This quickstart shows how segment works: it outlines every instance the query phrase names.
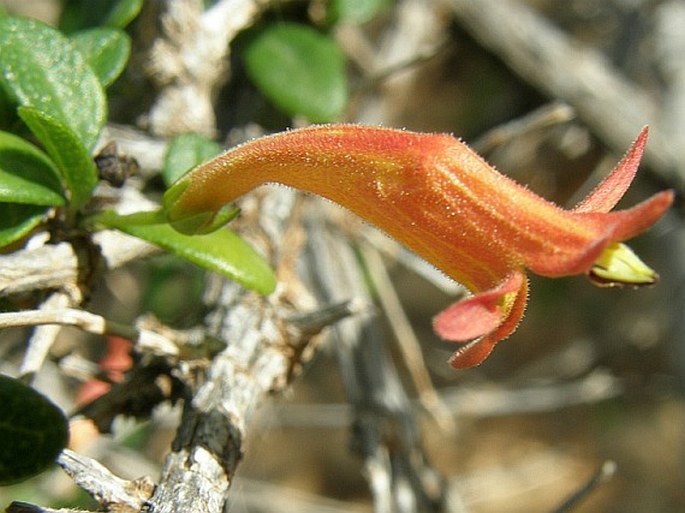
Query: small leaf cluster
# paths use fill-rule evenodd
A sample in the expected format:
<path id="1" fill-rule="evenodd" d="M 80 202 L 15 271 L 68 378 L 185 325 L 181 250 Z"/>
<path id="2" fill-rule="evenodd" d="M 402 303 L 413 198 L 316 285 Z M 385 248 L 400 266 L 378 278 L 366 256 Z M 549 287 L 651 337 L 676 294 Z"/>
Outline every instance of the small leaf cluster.
<path id="1" fill-rule="evenodd" d="M 71 38 L 38 21 L 3 15 L 0 20 L 0 102 L 5 105 L 2 126 L 15 131 L 0 131 L 0 246 L 5 246 L 24 237 L 40 224 L 52 207 L 62 207 L 72 219 L 89 199 L 98 180 L 98 173 L 91 155 L 107 117 L 107 105 L 104 90 L 122 71 L 128 58 L 130 43 L 127 35 L 118 28 L 101 28 L 78 32 Z M 19 135 L 26 135 L 39 143 L 40 148 Z M 22 133 L 26 127 L 31 134 Z"/>
<path id="2" fill-rule="evenodd" d="M 167 225 L 162 214 L 145 212 L 123 216 L 111 211 L 93 212 L 91 200 L 99 180 L 98 168 L 93 157 L 108 116 L 106 90 L 124 70 L 130 53 L 130 39 L 123 29 L 135 16 L 142 6 L 142 0 L 122 0 L 111 5 L 105 18 L 107 25 L 72 31 L 68 35 L 39 21 L 0 14 L 0 248 L 13 248 L 38 230 L 58 225 L 63 233 L 104 229 L 116 229 L 151 242 L 170 252 L 235 280 L 247 287 L 264 294 L 272 292 L 276 284 L 273 271 L 253 248 L 238 236 L 223 228 L 198 240 L 176 232 Z M 167 185 L 194 165 L 219 152 L 217 144 L 189 134 L 172 143 L 164 170 Z M 228 208 L 221 220 L 225 222 L 238 212 Z M 83 9 L 73 9 L 73 13 L 83 13 Z"/>

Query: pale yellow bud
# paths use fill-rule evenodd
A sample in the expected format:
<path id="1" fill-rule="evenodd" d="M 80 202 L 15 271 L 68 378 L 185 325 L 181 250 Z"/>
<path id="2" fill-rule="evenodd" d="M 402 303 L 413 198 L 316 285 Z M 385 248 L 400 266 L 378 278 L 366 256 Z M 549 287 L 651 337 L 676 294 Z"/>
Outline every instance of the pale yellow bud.
<path id="1" fill-rule="evenodd" d="M 595 262 L 589 273 L 590 278 L 597 286 L 622 286 L 626 285 L 635 286 L 651 285 L 657 282 L 659 278 L 658 274 L 641 261 L 639 257 L 625 244 L 615 242 L 609 245 Z"/>

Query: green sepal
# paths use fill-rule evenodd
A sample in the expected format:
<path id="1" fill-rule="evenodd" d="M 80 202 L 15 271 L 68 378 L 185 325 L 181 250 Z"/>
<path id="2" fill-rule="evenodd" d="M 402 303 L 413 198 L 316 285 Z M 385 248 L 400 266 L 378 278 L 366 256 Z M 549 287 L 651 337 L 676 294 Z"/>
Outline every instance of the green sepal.
<path id="1" fill-rule="evenodd" d="M 170 143 L 166 152 L 162 172 L 162 176 L 166 185 L 169 186 L 175 182 L 189 170 L 197 165 L 218 154 L 221 150 L 221 146 L 214 141 L 196 133 L 186 133 L 175 137 Z"/>

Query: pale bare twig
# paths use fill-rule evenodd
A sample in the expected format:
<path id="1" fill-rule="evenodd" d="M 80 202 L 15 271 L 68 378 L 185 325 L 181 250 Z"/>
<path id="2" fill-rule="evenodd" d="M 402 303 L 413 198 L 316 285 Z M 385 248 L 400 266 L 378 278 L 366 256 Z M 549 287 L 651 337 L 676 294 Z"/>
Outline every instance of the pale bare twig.
<path id="1" fill-rule="evenodd" d="M 170 135 L 192 131 L 214 137 L 216 130 L 213 104 L 218 87 L 226 81 L 229 71 L 227 59 L 231 42 L 239 32 L 250 26 L 256 17 L 270 3 L 265 0 L 223 0 L 213 3 L 206 11 L 201 0 L 172 0 L 162 3 L 161 25 L 162 31 L 150 50 L 149 75 L 161 86 L 154 105 L 147 116 L 153 134 Z"/>
<path id="2" fill-rule="evenodd" d="M 609 460 L 604 462 L 594 475 L 582 486 L 569 497 L 558 507 L 554 509 L 552 513 L 569 513 L 594 491 L 597 487 L 611 479 L 616 474 L 617 466 L 615 462 Z"/>
<path id="3" fill-rule="evenodd" d="M 568 105 L 561 102 L 552 102 L 541 107 L 521 117 L 495 127 L 489 130 L 476 140 L 469 144 L 477 153 L 486 154 L 491 152 L 500 145 L 506 144 L 519 137 L 526 132 L 547 129 L 557 124 L 569 121 L 575 118 L 575 111 Z"/>
<path id="4" fill-rule="evenodd" d="M 101 265 L 106 269 L 113 269 L 133 260 L 153 253 L 156 248 L 143 241 L 114 232 L 102 232 L 95 235 L 95 244 L 83 243 L 79 240 L 54 244 L 46 244 L 21 250 L 5 255 L 0 255 L 0 293 L 7 295 L 53 290 L 40 307 L 44 316 L 55 310 L 62 310 L 79 304 L 97 268 Z M 61 329 L 59 323 L 43 324 L 35 329 L 29 341 L 19 372 L 20 376 L 29 381 L 41 367 Z M 124 209 L 149 208 L 150 202 L 134 189 L 127 187 L 121 191 L 120 207 Z"/>
<path id="5" fill-rule="evenodd" d="M 100 504 L 103 510 L 121 513 L 137 513 L 142 507 L 146 499 L 152 492 L 153 484 L 149 478 L 132 481 L 122 479 L 115 475 L 94 459 L 78 454 L 66 448 L 58 458 L 57 462 L 72 479 L 78 485 L 89 492 Z M 85 510 L 67 509 L 50 509 L 23 502 L 14 502 L 6 508 L 6 513 L 85 513 Z"/>
<path id="6" fill-rule="evenodd" d="M 136 333 L 132 328 L 106 321 L 105 317 L 75 308 L 56 308 L 47 310 L 25 310 L 14 312 L 0 313 L 0 328 L 34 326 L 47 324 L 51 325 L 74 326 L 91 333 L 100 335 L 109 334 L 118 335 L 130 338 Z"/>
<path id="7" fill-rule="evenodd" d="M 75 308 L 52 308 L 38 310 L 24 310 L 17 312 L 0 313 L 0 329 L 10 327 L 40 326 L 45 325 L 54 326 L 56 331 L 61 326 L 72 326 L 96 335 L 108 335 L 119 336 L 134 341 L 136 350 L 141 353 L 153 354 L 170 358 L 177 358 L 180 353 L 179 347 L 186 346 L 193 334 L 183 333 L 163 327 L 164 334 L 140 326 L 133 326 L 115 322 L 96 314 Z M 150 322 L 143 319 L 148 325 Z"/>
<path id="8" fill-rule="evenodd" d="M 402 386 L 396 369 L 383 346 L 383 340 L 376 323 L 370 317 L 357 317 L 335 325 L 333 331 L 336 351 L 348 396 L 353 408 L 354 448 L 364 460 L 364 465 L 376 512 L 383 513 L 456 511 L 459 500 L 450 497 L 441 477 L 426 460 L 411 403 Z M 315 209 L 307 218 L 307 231 L 310 235 L 310 245 L 305 255 L 312 287 L 320 296 L 323 302 L 338 301 L 346 297 L 369 297 L 350 242 L 337 233 L 332 233 L 326 228 L 319 209 Z"/>
<path id="9" fill-rule="evenodd" d="M 152 492 L 154 485 L 149 478 L 132 481 L 121 479 L 113 474 L 97 461 L 69 450 L 65 449 L 59 457 L 57 461 L 72 479 L 77 484 L 87 491 L 106 508 L 116 505 L 117 511 L 134 513 L 139 511 L 147 498 Z"/>
<path id="10" fill-rule="evenodd" d="M 42 366 L 60 330 L 60 325 L 43 325 L 36 328 L 29 339 L 25 353 L 20 367 L 19 374 L 21 378 L 29 382 L 32 380 L 36 373 Z M 48 312 L 53 309 L 63 309 L 73 304 L 74 300 L 70 295 L 63 292 L 53 292 L 41 306 L 42 312 Z"/>
<path id="11" fill-rule="evenodd" d="M 47 508 L 21 501 L 14 501 L 9 504 L 5 510 L 5 513 L 91 513 L 87 510 L 66 508 L 52 509 L 54 508 Z"/>
<path id="12" fill-rule="evenodd" d="M 442 429 L 447 433 L 454 432 L 455 428 L 453 418 L 434 388 L 433 383 L 425 363 L 418 339 L 408 319 L 393 285 L 384 263 L 376 250 L 362 247 L 361 251 L 369 270 L 370 275 L 377 289 L 380 303 L 388 318 L 404 360 L 418 395 L 419 401 Z"/>

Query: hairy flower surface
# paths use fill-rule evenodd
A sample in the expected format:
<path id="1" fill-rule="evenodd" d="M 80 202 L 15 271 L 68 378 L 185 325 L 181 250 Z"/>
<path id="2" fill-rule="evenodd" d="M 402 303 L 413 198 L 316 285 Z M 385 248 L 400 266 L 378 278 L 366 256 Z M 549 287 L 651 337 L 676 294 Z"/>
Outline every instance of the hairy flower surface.
<path id="1" fill-rule="evenodd" d="M 456 369 L 479 365 L 498 342 L 511 334 L 522 318 L 527 299 L 526 269 L 543 276 L 556 277 L 585 273 L 598 286 L 653 284 L 659 277 L 622 243 L 649 228 L 664 214 L 674 200 L 672 191 L 661 192 L 630 209 L 610 212 L 633 181 L 647 137 L 646 128 L 614 171 L 573 210 L 564 210 L 496 171 L 466 145 L 451 136 L 354 125 L 324 125 L 289 131 L 261 138 L 237 147 L 196 168 L 172 186 L 165 196 L 166 217 L 178 230 L 198 234 L 214 226 L 213 219 L 224 205 L 264 183 L 275 182 L 318 194 L 344 206 L 386 232 L 471 291 L 472 295 L 440 312 L 433 321 L 436 333 L 446 340 L 465 344 L 449 360 Z"/>

